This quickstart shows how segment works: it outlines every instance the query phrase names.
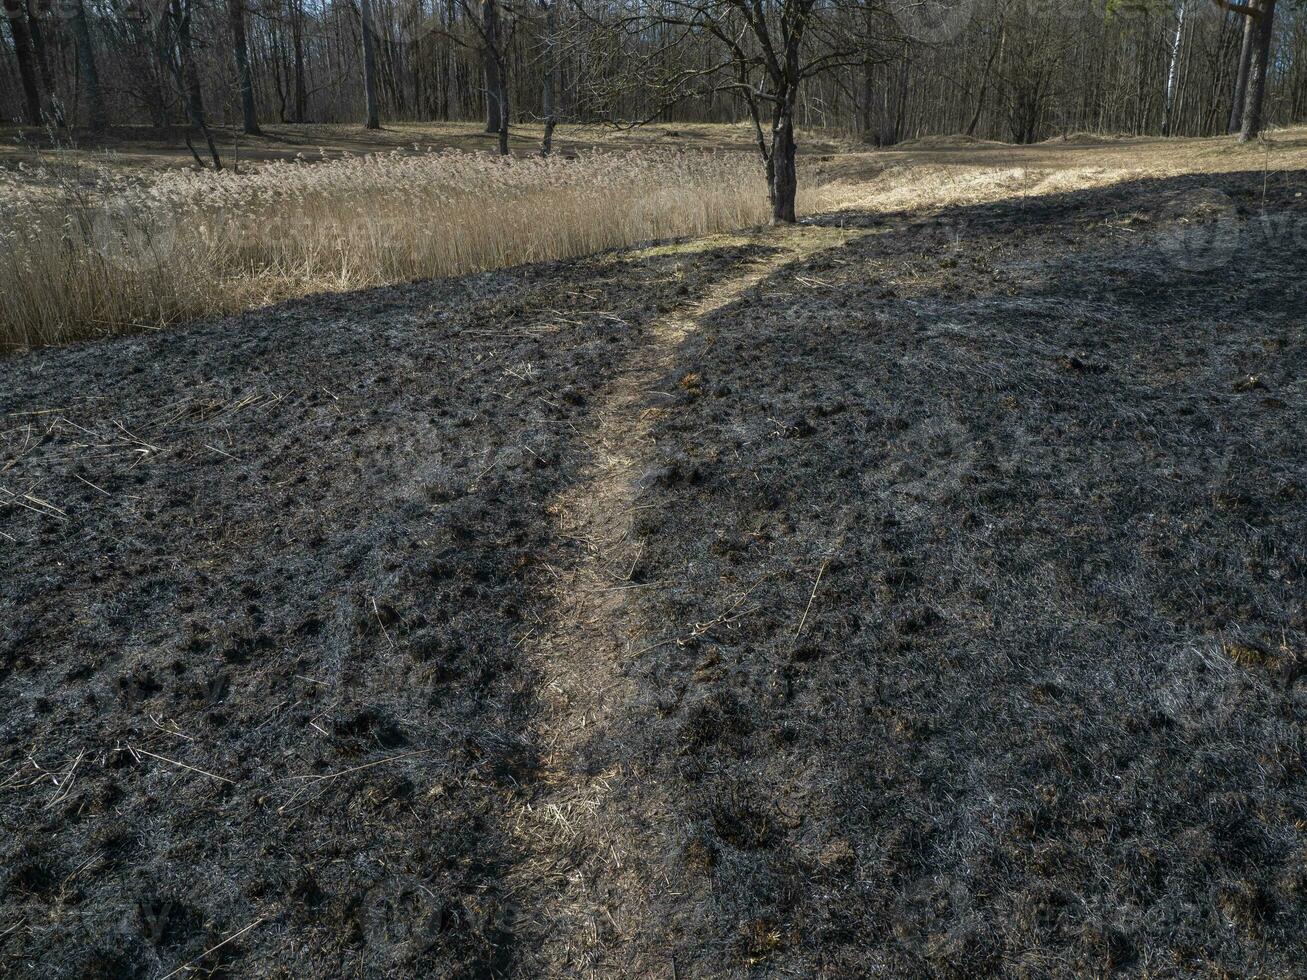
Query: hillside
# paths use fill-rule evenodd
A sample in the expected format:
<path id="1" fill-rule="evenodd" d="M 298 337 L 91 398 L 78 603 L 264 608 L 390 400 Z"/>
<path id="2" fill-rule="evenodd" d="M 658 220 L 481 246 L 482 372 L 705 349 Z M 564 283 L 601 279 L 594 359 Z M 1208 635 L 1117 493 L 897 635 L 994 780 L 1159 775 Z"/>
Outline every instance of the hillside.
<path id="1" fill-rule="evenodd" d="M 974 175 L 972 184 L 938 180 L 909 201 L 906 179 L 798 227 L 714 236 L 474 275 L 301 299 L 231 317 L 0 359 L 0 973 L 18 976 L 163 977 L 186 968 L 232 976 L 862 976 L 1295 975 L 1307 934 L 1307 683 L 1306 171 L 1256 164 L 1218 173 Z M 852 154 L 823 161 L 829 180 L 853 186 L 896 158 Z"/>

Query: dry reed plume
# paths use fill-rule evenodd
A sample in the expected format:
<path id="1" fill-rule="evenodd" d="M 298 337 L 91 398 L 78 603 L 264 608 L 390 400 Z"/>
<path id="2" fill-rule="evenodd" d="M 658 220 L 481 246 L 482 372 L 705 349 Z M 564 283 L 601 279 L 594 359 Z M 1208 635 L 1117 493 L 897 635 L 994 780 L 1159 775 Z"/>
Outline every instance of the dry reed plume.
<path id="1" fill-rule="evenodd" d="M 743 154 L 646 151 L 596 154 L 573 159 L 502 159 L 485 154 L 427 149 L 308 163 L 302 159 L 269 164 L 250 174 L 174 171 L 145 177 L 53 162 L 0 175 L 0 274 L 9 287 L 0 298 L 0 347 L 26 348 L 243 309 L 315 291 L 339 291 L 428 277 L 464 274 L 532 261 L 560 259 L 655 238 L 708 233 L 759 224 L 767 218 L 767 199 L 757 160 Z"/>

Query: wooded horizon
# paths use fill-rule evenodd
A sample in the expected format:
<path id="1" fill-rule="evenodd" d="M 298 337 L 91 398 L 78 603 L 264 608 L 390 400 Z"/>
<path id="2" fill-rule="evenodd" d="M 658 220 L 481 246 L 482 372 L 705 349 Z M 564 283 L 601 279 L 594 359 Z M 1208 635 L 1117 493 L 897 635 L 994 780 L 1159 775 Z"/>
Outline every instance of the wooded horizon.
<path id="1" fill-rule="evenodd" d="M 372 51 L 374 121 L 495 120 L 495 104 L 507 102 L 509 122 L 748 121 L 750 90 L 765 97 L 768 86 L 738 73 L 759 51 L 755 36 L 735 55 L 713 30 L 754 5 L 691 3 L 640 5 L 462 0 L 345 0 L 8 0 L 0 40 L 0 118 L 30 124 L 155 125 L 222 123 L 367 121 L 366 50 Z M 809 65 L 794 106 L 796 124 L 852 132 L 879 146 L 927 135 L 954 133 L 1021 144 L 1081 131 L 1163 135 L 1216 135 L 1230 127 L 1246 26 L 1255 22 L 1242 4 L 1041 0 L 960 0 L 940 4 L 899 0 L 840 3 L 755 5 L 777 33 L 800 6 L 823 30 L 810 30 L 801 43 Z M 1307 18 L 1298 6 L 1281 3 L 1270 32 L 1264 119 L 1273 126 L 1307 119 Z"/>

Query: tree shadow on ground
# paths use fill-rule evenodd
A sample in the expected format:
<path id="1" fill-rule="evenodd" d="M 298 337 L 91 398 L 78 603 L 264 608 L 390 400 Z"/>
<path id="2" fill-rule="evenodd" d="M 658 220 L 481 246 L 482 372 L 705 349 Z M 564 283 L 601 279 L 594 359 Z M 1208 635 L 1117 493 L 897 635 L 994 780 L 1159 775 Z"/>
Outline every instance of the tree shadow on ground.
<path id="1" fill-rule="evenodd" d="M 1126 967 L 1287 971 L 1303 919 L 1299 668 L 1304 649 L 1301 248 L 1276 248 L 1255 271 L 1242 254 L 1265 200 L 1280 235 L 1301 233 L 1291 175 L 1245 174 L 1157 181 L 917 215 L 845 215 L 824 219 L 867 234 L 780 270 L 687 336 L 656 394 L 655 454 L 635 532 L 645 540 L 626 617 L 650 631 L 621 667 L 631 695 L 594 734 L 593 759 L 640 775 L 617 788 L 602 819 L 637 824 L 652 914 L 630 934 L 603 933 L 598 969 L 854 972 L 1074 971 Z M 539 680 L 521 644 L 553 614 L 559 570 L 579 562 L 585 543 L 559 537 L 544 509 L 580 477 L 602 388 L 651 341 L 649 328 L 757 255 L 726 247 L 688 255 L 610 256 L 300 302 L 182 331 L 36 354 L 0 363 L 5 549 L 0 555 L 0 689 L 4 696 L 2 962 L 42 964 L 37 974 L 145 975 L 173 969 L 255 922 L 216 959 L 241 972 L 497 975 L 525 971 L 555 911 L 506 886 L 529 859 L 512 819 L 542 795 Z M 556 873 L 605 873 L 579 841 Z"/>
<path id="2" fill-rule="evenodd" d="M 611 255 L 455 280 L 317 298 L 177 331 L 34 354 L 0 363 L 5 501 L 0 578 L 0 686 L 7 708 L 4 724 L 1 962 L 42 964 L 35 974 L 157 975 L 174 969 L 253 923 L 206 965 L 256 972 L 501 975 L 512 970 L 533 916 L 507 888 L 507 876 L 523 855 L 511 821 L 533 797 L 541 750 L 535 731 L 537 677 L 520 655 L 524 639 L 550 611 L 552 573 L 579 545 L 553 539 L 544 506 L 577 475 L 591 396 L 663 312 L 687 301 L 740 260 L 732 251 L 634 261 Z"/>
<path id="3" fill-rule="evenodd" d="M 1307 624 L 1300 583 L 1307 568 L 1303 300 L 1303 173 L 1139 181 L 1096 190 L 918 214 L 836 216 L 823 221 L 867 228 L 869 235 L 780 271 L 689 338 L 662 389 L 695 374 L 653 433 L 669 481 L 650 490 L 640 521 L 649 578 L 669 584 L 637 593 L 642 621 L 667 624 L 629 668 L 636 694 L 596 748 L 642 776 L 625 803 L 648 826 L 650 880 L 666 880 L 645 934 L 619 951 L 649 970 L 673 957 L 683 976 L 757 968 L 805 974 L 1038 972 L 1065 975 L 1126 969 L 1289 971 L 1302 938 L 1304 836 L 1294 817 L 1307 790 L 1300 754 Z"/>

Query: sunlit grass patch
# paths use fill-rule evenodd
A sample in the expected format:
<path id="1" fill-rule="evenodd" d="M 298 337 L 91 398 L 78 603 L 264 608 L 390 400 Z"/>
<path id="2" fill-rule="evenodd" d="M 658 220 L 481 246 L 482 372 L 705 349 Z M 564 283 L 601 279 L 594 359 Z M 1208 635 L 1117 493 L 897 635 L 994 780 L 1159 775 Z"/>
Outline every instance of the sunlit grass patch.
<path id="1" fill-rule="evenodd" d="M 764 223 L 769 213 L 759 162 L 744 154 L 642 150 L 566 158 L 506 158 L 456 151 L 396 152 L 315 162 L 274 162 L 250 174 L 174 171 L 151 175 L 128 175 L 105 168 L 47 166 L 0 175 L 0 272 L 9 287 L 0 297 L 0 343 L 9 348 L 31 347 L 238 310 L 310 292 L 352 289 L 569 257 L 659 238 L 703 235 Z"/>

